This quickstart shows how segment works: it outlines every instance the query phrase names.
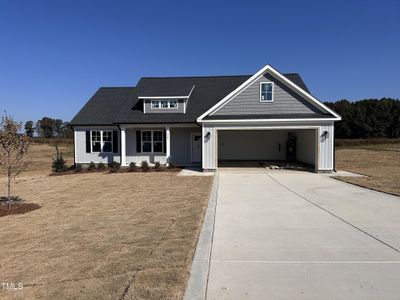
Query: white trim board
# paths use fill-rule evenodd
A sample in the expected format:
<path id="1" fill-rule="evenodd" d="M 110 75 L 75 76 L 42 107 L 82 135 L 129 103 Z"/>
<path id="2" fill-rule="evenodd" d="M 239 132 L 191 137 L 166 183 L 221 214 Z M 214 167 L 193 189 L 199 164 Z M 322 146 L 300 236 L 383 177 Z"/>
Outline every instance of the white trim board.
<path id="1" fill-rule="evenodd" d="M 187 96 L 138 96 L 138 99 L 146 99 L 144 100 L 153 99 L 155 100 L 160 99 L 185 99 L 189 97 L 189 95 Z"/>
<path id="2" fill-rule="evenodd" d="M 294 83 L 279 72 L 269 65 L 266 65 L 242 84 L 226 96 L 216 104 L 199 117 L 196 121 L 200 122 L 208 115 L 213 113 L 224 105 L 231 100 L 246 88 L 253 83 L 267 72 L 278 79 L 287 86 L 304 97 L 308 101 L 313 104 L 332 114 L 335 118 L 329 120 L 337 121 L 342 120 L 340 116 L 317 99 Z"/>
<path id="3" fill-rule="evenodd" d="M 254 123 L 261 122 L 259 123 L 266 122 L 275 122 L 273 123 L 280 122 L 312 122 L 331 121 L 335 121 L 338 119 L 332 118 L 300 118 L 296 119 L 230 119 L 222 120 L 224 119 L 218 120 L 198 120 L 199 123 L 205 123 L 203 124 L 214 123 Z"/>

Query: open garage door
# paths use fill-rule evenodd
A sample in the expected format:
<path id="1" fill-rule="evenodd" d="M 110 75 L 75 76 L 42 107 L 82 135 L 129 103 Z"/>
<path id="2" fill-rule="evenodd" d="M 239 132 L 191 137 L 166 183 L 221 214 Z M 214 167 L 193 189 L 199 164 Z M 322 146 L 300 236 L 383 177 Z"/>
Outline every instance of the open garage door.
<path id="1" fill-rule="evenodd" d="M 282 130 L 218 130 L 218 166 L 239 166 L 275 162 L 283 164 L 288 162 L 293 163 L 300 163 L 311 168 L 316 168 L 318 162 L 317 135 L 315 129 L 296 129 L 292 130 L 288 129 Z"/>

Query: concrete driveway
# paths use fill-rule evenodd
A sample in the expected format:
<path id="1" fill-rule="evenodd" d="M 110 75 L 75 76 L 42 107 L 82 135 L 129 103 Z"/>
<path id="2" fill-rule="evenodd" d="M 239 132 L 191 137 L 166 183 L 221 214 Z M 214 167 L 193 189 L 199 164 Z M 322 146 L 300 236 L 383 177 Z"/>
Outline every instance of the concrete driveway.
<path id="1" fill-rule="evenodd" d="M 337 181 L 325 175 L 291 171 L 267 171 L 263 169 L 235 170 L 220 170 L 219 186 L 212 248 L 207 290 L 207 299 L 400 299 L 400 198 L 372 191 Z"/>

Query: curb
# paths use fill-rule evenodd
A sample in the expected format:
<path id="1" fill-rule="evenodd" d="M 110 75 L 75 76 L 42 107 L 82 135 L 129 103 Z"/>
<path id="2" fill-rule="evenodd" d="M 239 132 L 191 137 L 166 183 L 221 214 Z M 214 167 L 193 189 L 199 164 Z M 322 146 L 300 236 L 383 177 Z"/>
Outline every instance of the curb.
<path id="1" fill-rule="evenodd" d="M 219 177 L 218 172 L 216 172 L 213 183 L 211 192 L 203 223 L 196 248 L 194 257 L 192 263 L 190 274 L 183 300 L 204 300 L 206 296 L 210 263 L 214 229 L 214 224 L 217 200 L 218 192 L 218 187 Z"/>

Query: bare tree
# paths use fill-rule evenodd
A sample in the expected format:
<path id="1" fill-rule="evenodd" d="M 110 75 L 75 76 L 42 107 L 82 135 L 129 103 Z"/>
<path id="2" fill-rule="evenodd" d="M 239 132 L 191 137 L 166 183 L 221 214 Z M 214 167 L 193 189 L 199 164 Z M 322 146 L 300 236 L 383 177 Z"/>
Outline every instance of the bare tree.
<path id="1" fill-rule="evenodd" d="M 3 116 L 0 125 L 0 165 L 7 177 L 7 184 L 8 194 L 7 196 L 8 208 L 11 208 L 11 185 L 12 179 L 14 179 L 28 166 L 28 162 L 24 160 L 24 158 L 28 151 L 29 147 L 29 138 L 27 135 L 18 133 L 22 127 L 22 123 L 18 123 L 8 116 Z"/>

